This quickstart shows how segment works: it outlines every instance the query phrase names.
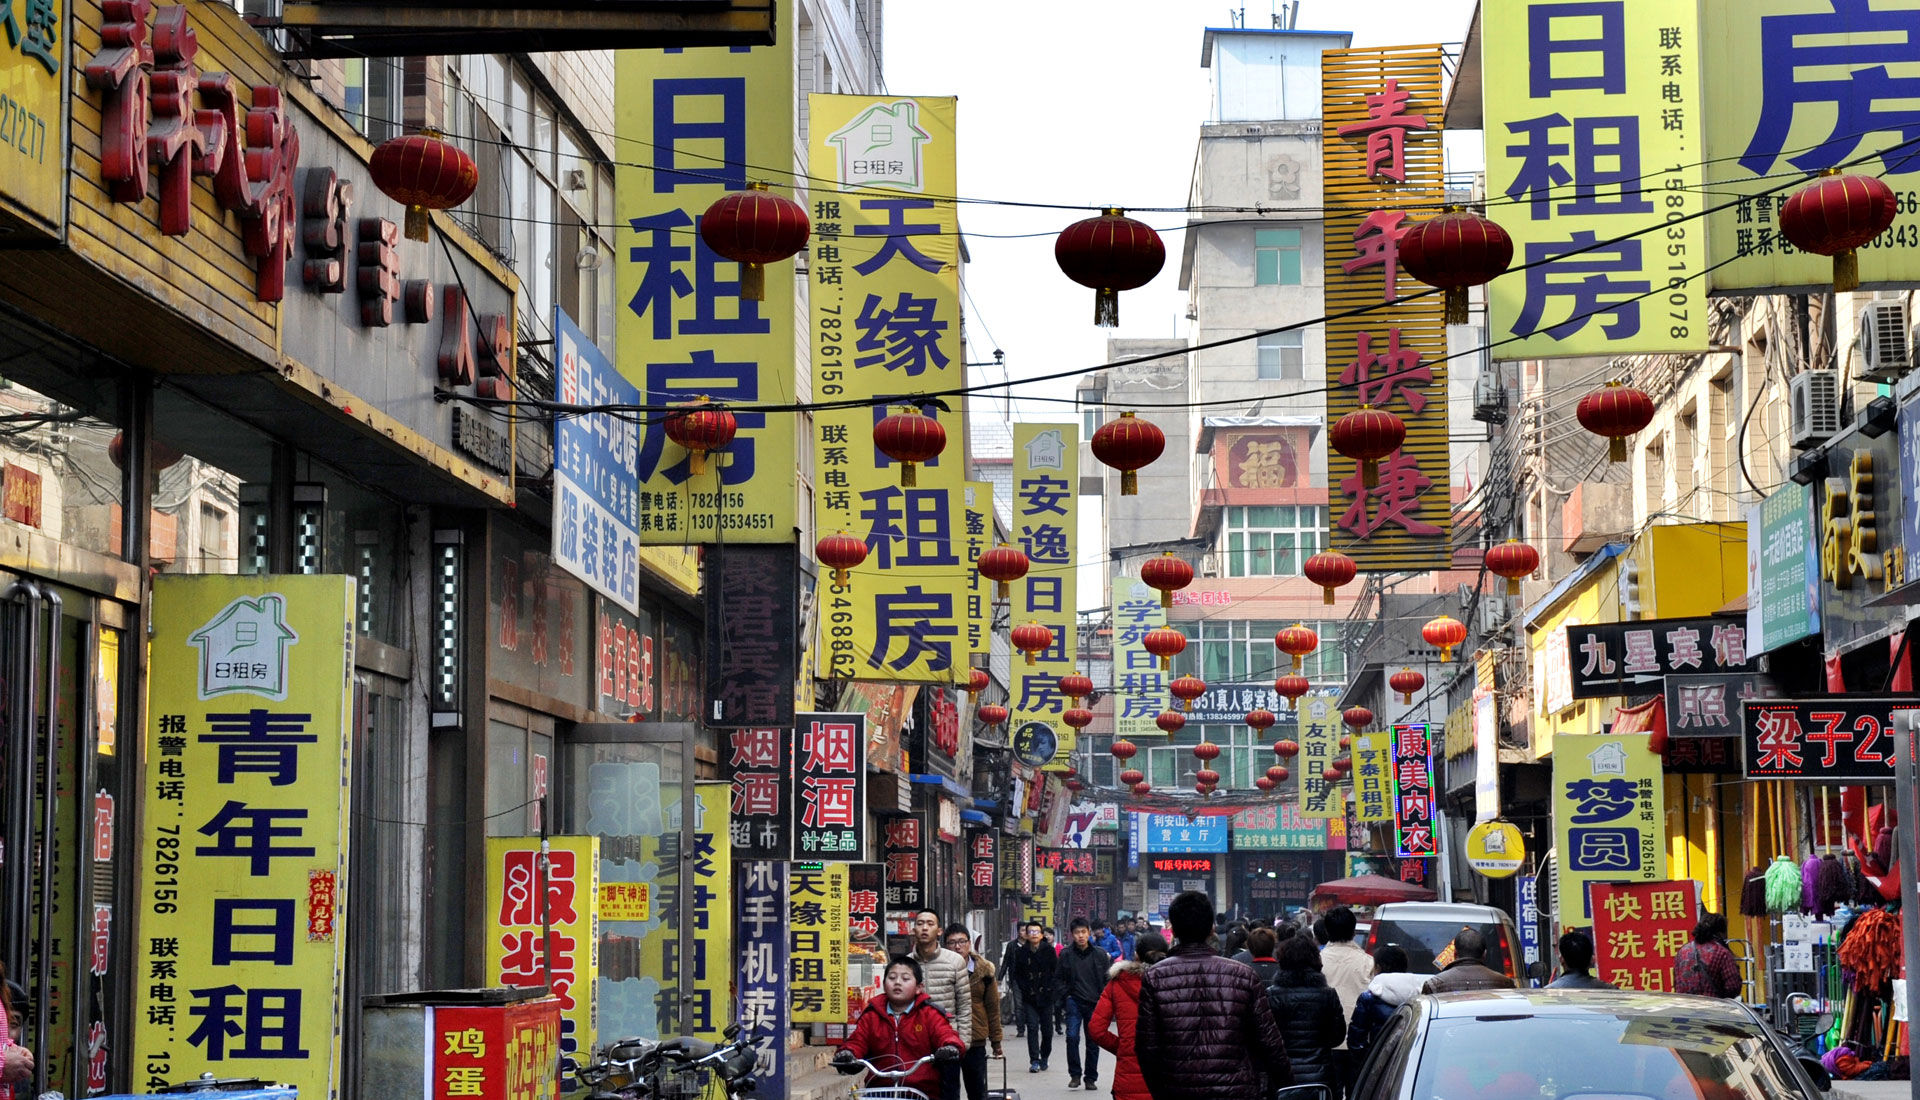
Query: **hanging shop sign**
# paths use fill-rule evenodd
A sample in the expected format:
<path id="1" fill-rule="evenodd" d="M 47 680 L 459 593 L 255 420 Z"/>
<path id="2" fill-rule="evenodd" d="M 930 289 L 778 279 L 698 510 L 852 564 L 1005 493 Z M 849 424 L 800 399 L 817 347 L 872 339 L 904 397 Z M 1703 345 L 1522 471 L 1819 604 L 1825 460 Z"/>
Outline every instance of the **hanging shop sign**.
<path id="1" fill-rule="evenodd" d="M 560 1004 L 559 1051 L 566 1056 L 584 1060 L 596 1046 L 599 945 L 597 902 L 599 895 L 600 838 L 590 836 L 487 838 L 487 985 L 549 990 Z"/>
<path id="2" fill-rule="evenodd" d="M 1495 820 L 1479 822 L 1468 831 L 1466 851 L 1468 867 L 1489 878 L 1506 878 L 1516 873 L 1524 863 L 1526 854 L 1523 836 L 1517 826 L 1508 822 Z"/>
<path id="3" fill-rule="evenodd" d="M 1372 733 L 1355 736 L 1352 742 L 1354 761 L 1354 819 L 1361 824 L 1382 823 L 1393 820 L 1393 739 L 1390 733 Z"/>
<path id="4" fill-rule="evenodd" d="M 583 708 L 594 703 L 599 687 L 592 662 L 594 653 L 589 600 L 596 599 L 582 582 L 553 563 L 546 536 L 510 520 L 497 518 L 491 525 L 487 579 L 487 636 L 491 640 L 490 673 L 506 681 Z M 686 659 L 670 645 L 664 647 L 670 661 Z"/>
<path id="5" fill-rule="evenodd" d="M 333 1096 L 339 1067 L 343 968 L 347 940 L 348 742 L 354 656 L 352 579 L 341 576 L 162 576 L 153 581 L 144 850 L 140 868 L 133 1046 L 150 1092 L 206 1073 L 218 1077 L 244 1072 L 295 1085 L 310 1096 Z"/>
<path id="6" fill-rule="evenodd" d="M 1488 212 L 1513 239 L 1515 270 L 1494 279 L 1487 291 L 1495 359 L 1704 351 L 1709 344 L 1705 307 L 1707 258 L 1701 149 L 1702 111 L 1697 13 L 1691 4 L 1568 4 L 1554 0 L 1489 0 L 1483 22 L 1483 86 L 1487 194 L 1502 202 Z"/>
<path id="7" fill-rule="evenodd" d="M 783 177 L 794 163 L 793 21 L 788 14 L 776 45 L 736 49 L 714 47 L 616 55 L 615 141 L 645 154 L 616 162 L 617 345 L 630 379 L 653 404 L 690 404 L 704 397 L 720 405 L 787 405 L 795 402 L 795 287 L 790 266 L 776 263 L 766 271 L 764 301 L 742 299 L 738 267 L 715 254 L 698 235 L 699 221 L 712 202 L 748 187 L 750 171 Z M 739 411 L 735 439 L 722 451 L 699 460 L 667 437 L 665 417 L 647 417 L 635 466 L 640 492 L 640 538 L 643 543 L 784 543 L 796 540 L 797 416 Z"/>
<path id="8" fill-rule="evenodd" d="M 1590 920 L 1593 911 L 1586 907 L 1588 882 L 1657 881 L 1665 866 L 1664 784 L 1660 758 L 1650 750 L 1649 735 L 1556 735 L 1553 757 L 1554 820 L 1559 896 L 1562 900 L 1563 923 Z"/>
<path id="9" fill-rule="evenodd" d="M 726 734 L 726 760 L 722 771 L 730 786 L 729 826 L 734 859 L 761 860 L 791 858 L 795 811 L 792 750 L 793 731 L 782 728 L 733 729 Z"/>
<path id="10" fill-rule="evenodd" d="M 1026 921 L 1038 921 L 1045 925 L 1053 924 L 1053 906 L 1055 878 L 1053 870 L 1036 867 L 1034 874 L 1034 883 L 1028 904 L 1023 909 L 1022 919 Z"/>
<path id="11" fill-rule="evenodd" d="M 1689 940 L 1699 919 L 1698 882 L 1688 879 L 1628 884 L 1592 883 L 1591 892 L 1596 976 L 1624 990 L 1670 992 L 1675 989 L 1674 958 Z"/>
<path id="12" fill-rule="evenodd" d="M 1695 675 L 1672 675 L 1665 678 L 1665 720 L 1669 738 L 1724 738 L 1740 734 L 1740 707 L 1747 700 L 1777 698 L 1780 692 L 1772 678 L 1756 670 L 1743 673 Z"/>
<path id="13" fill-rule="evenodd" d="M 1276 715 L 1277 721 L 1267 735 L 1276 738 L 1281 735 L 1272 731 L 1283 730 L 1294 717 L 1288 700 L 1275 691 L 1271 681 L 1259 682 L 1209 684 L 1207 691 L 1192 701 L 1185 712 L 1189 725 L 1242 725 L 1247 713 L 1257 708 L 1268 710 Z M 1147 736 L 1160 737 L 1164 734 L 1155 725 Z"/>
<path id="14" fill-rule="evenodd" d="M 1321 850 L 1327 848 L 1327 820 L 1304 817 L 1294 802 L 1249 807 L 1237 812 L 1231 818 L 1231 840 L 1233 851 L 1251 851 Z"/>
<path id="15" fill-rule="evenodd" d="M 1674 738 L 1670 736 L 1663 758 L 1664 770 L 1670 774 L 1699 774 L 1740 775 L 1742 770 L 1742 738 L 1738 736 Z"/>
<path id="16" fill-rule="evenodd" d="M 1676 674 L 1726 674 L 1746 671 L 1753 666 L 1744 621 L 1716 618 L 1644 620 L 1574 625 L 1565 627 L 1573 699 L 1657 694 L 1665 676 Z"/>
<path id="17" fill-rule="evenodd" d="M 691 868 L 689 888 L 692 893 L 687 915 L 693 930 L 684 964 L 693 970 L 692 1000 L 685 1013 L 687 1033 L 717 1042 L 730 1021 L 732 1007 L 733 915 L 731 907 L 732 864 L 729 819 L 730 786 L 723 782 L 696 783 L 694 846 L 693 858 L 683 865 L 683 875 Z"/>
<path id="18" fill-rule="evenodd" d="M 1190 818 L 1183 814 L 1168 814 L 1129 812 L 1133 847 L 1140 852 L 1168 853 L 1225 852 L 1229 850 L 1230 818 L 1226 816 L 1199 816 Z"/>
<path id="19" fill-rule="evenodd" d="M 876 961 L 885 961 L 886 947 L 880 925 L 884 917 L 885 867 L 883 863 L 846 863 L 848 870 L 848 932 L 849 948 L 852 955 Z"/>
<path id="20" fill-rule="evenodd" d="M 1023 895 L 1032 893 L 1034 886 L 1034 861 L 1036 845 L 1031 835 L 1005 838 L 1001 848 L 1001 874 L 1008 886 Z"/>
<path id="21" fill-rule="evenodd" d="M 1056 754 L 1058 741 L 1053 725 L 1041 720 L 1030 720 L 1019 725 L 1014 731 L 1011 742 L 1015 758 L 1021 763 L 1031 767 L 1040 767 L 1050 763 Z"/>
<path id="22" fill-rule="evenodd" d="M 1114 731 L 1115 738 L 1161 738 L 1165 736 L 1153 720 L 1168 708 L 1169 698 L 1166 688 L 1171 673 L 1160 668 L 1160 659 L 1147 650 L 1142 640 L 1149 631 L 1167 625 L 1166 608 L 1162 605 L 1158 592 L 1135 577 L 1114 577 L 1112 584 L 1113 658 L 1111 664 Z"/>
<path id="23" fill-rule="evenodd" d="M 928 905 L 927 872 L 927 827 L 923 818 L 915 813 L 882 818 L 883 855 L 886 872 L 885 900 L 887 912 L 917 912 Z"/>
<path id="24" fill-rule="evenodd" d="M 794 685 L 801 664 L 799 547 L 729 544 L 713 546 L 706 554 L 705 626 L 705 708 L 701 723 L 710 728 L 735 728 L 745 726 L 791 726 L 794 718 Z"/>
<path id="25" fill-rule="evenodd" d="M 595 650 L 594 671 L 598 683 L 596 710 L 620 718 L 650 718 L 655 708 L 655 644 L 654 617 L 649 608 L 631 614 L 602 597 L 597 606 L 598 643 Z"/>
<path id="26" fill-rule="evenodd" d="M 788 1095 L 787 1042 L 791 1014 L 789 994 L 791 889 L 787 862 L 757 859 L 737 863 L 737 926 L 739 931 L 738 1020 L 743 1034 L 753 1045 L 759 1057 L 755 1078 L 756 1089 L 771 1097 Z"/>
<path id="27" fill-rule="evenodd" d="M 1477 822 L 1495 819 L 1501 813 L 1498 759 L 1500 722 L 1498 696 L 1488 687 L 1478 687 L 1472 697 L 1472 730 L 1474 771 L 1475 813 Z M 1485 678 L 1490 684 L 1492 671 L 1489 667 Z"/>
<path id="28" fill-rule="evenodd" d="M 1027 735 L 1030 750 L 1036 751 L 1043 740 L 1036 724 L 1054 733 L 1054 756 L 1046 765 L 1051 770 L 1064 770 L 1076 743 L 1075 730 L 1058 721 L 1067 704 L 1056 688 L 1058 678 L 1078 671 L 1076 544 L 1078 527 L 1079 443 L 1075 424 L 1014 424 L 1012 500 L 1012 535 L 1031 562 L 1028 574 L 1011 585 L 1010 623 L 1014 628 L 1035 621 L 1052 630 L 1052 644 L 1030 664 L 1017 652 L 1010 666 L 1011 727 L 1016 731 L 1016 755 L 1030 763 L 1017 738 Z"/>
<path id="29" fill-rule="evenodd" d="M 36 233 L 56 237 L 63 231 L 67 141 L 64 134 L 68 20 L 66 0 L 50 0 L 24 6 L 6 19 L 7 41 L 0 44 L 0 169 L 0 212 L 5 221 L 29 227 Z"/>
<path id="30" fill-rule="evenodd" d="M 1517 922 L 1523 960 L 1529 967 L 1541 961 L 1540 926 L 1541 915 L 1538 904 L 1538 875 L 1528 874 L 1516 878 Z"/>
<path id="31" fill-rule="evenodd" d="M 1208 856 L 1156 856 L 1146 861 L 1150 872 L 1156 874 L 1212 874 L 1215 869 L 1214 860 Z"/>
<path id="32" fill-rule="evenodd" d="M 1092 877 L 1096 872 L 1095 853 L 1089 850 L 1043 848 L 1038 852 L 1037 859 L 1039 867 L 1055 872 L 1058 877 Z"/>
<path id="33" fill-rule="evenodd" d="M 796 714 L 794 755 L 795 781 L 793 853 L 804 858 L 849 861 L 858 860 L 866 850 L 866 716 L 861 714 Z"/>
<path id="34" fill-rule="evenodd" d="M 638 613 L 639 491 L 634 472 L 640 430 L 633 419 L 604 413 L 556 417 L 553 426 L 553 561 L 630 613 Z M 569 406 L 643 406 L 639 391 L 615 370 L 611 359 L 587 338 L 565 311 L 555 307 L 554 320 L 557 401 Z"/>
<path id="35" fill-rule="evenodd" d="M 564 1020 L 557 998 L 538 998 L 499 1006 L 437 1006 L 427 1014 L 426 1049 L 421 1052 L 429 1068 L 428 1100 L 455 1100 L 472 1096 L 498 1097 L 502 1100 L 558 1100 L 565 1079 L 547 1069 L 561 1057 Z"/>
<path id="36" fill-rule="evenodd" d="M 844 1023 L 847 1015 L 847 943 L 849 864 L 795 862 L 789 868 L 790 980 L 791 1016 L 793 1024 Z"/>
<path id="37" fill-rule="evenodd" d="M 1297 700 L 1298 738 L 1300 751 L 1296 759 L 1301 813 L 1308 818 L 1345 818 L 1347 785 L 1326 780 L 1323 772 L 1339 754 L 1338 740 L 1341 734 L 1341 717 L 1334 698 L 1326 695 L 1311 695 Z"/>
<path id="38" fill-rule="evenodd" d="M 993 484 L 989 482 L 969 481 L 963 484 L 963 545 L 966 577 L 965 602 L 965 632 L 969 661 L 990 656 L 993 613 L 993 582 L 978 573 L 977 564 L 981 554 L 990 547 L 995 525 Z"/>
<path id="39" fill-rule="evenodd" d="M 1840 695 L 1807 698 L 1747 701 L 1742 708 L 1744 775 L 1751 779 L 1787 779 L 1834 783 L 1882 783 L 1894 780 L 1895 758 L 1894 712 L 1919 707 L 1914 697 L 1883 697 Z"/>
<path id="40" fill-rule="evenodd" d="M 1920 194 L 1920 168 L 1899 121 L 1907 117 L 1897 100 L 1903 86 L 1885 66 L 1898 66 L 1920 49 L 1920 22 L 1911 3 L 1804 3 L 1797 0 L 1705 0 L 1701 7 L 1704 84 L 1715 92 L 1706 99 L 1705 160 L 1718 211 L 1707 218 L 1713 290 L 1734 293 L 1832 290 L 1832 260 L 1795 251 L 1778 232 L 1778 210 L 1807 176 L 1831 168 L 1880 177 L 1895 191 L 1897 215 L 1892 227 L 1857 253 L 1862 288 L 1909 287 L 1920 280 Z M 1751 198 L 1728 206 L 1734 195 Z M 1700 161 L 1698 153 L 1680 162 Z"/>
<path id="41" fill-rule="evenodd" d="M 1789 482 L 1747 510 L 1748 606 L 1747 619 L 1748 648 L 1757 655 L 1820 632 L 1820 536 L 1815 524 L 1812 486 Z"/>
<path id="42" fill-rule="evenodd" d="M 1434 825 L 1435 795 L 1433 782 L 1430 728 L 1427 724 L 1395 724 L 1392 729 L 1393 749 L 1395 852 L 1402 859 L 1431 857 L 1438 853 Z"/>
<path id="43" fill-rule="evenodd" d="M 1398 47 L 1378 50 L 1330 50 L 1321 55 L 1325 287 L 1326 418 L 1329 426 L 1365 405 L 1400 418 L 1407 430 L 1403 445 L 1379 462 L 1377 484 L 1368 486 L 1357 461 L 1328 448 L 1329 548 L 1352 556 L 1362 571 L 1425 570 L 1449 565 L 1451 517 L 1448 447 L 1447 346 L 1442 297 L 1400 272 L 1398 241 L 1417 220 L 1411 210 L 1438 211 L 1446 200 L 1441 139 L 1442 51 L 1437 47 Z M 1416 297 L 1391 306 L 1402 294 Z"/>
<path id="44" fill-rule="evenodd" d="M 945 392 L 966 386 L 960 335 L 958 207 L 935 198 L 956 193 L 956 100 L 814 94 L 808 100 L 814 174 L 810 194 L 813 234 L 809 271 L 814 396 L 849 405 L 813 411 L 816 528 L 824 535 L 843 531 L 867 543 L 867 560 L 822 592 L 823 677 L 945 683 L 966 682 L 969 647 L 965 634 L 970 574 L 964 558 L 965 490 L 963 400 L 950 397 L 914 408 L 939 420 L 948 441 L 945 451 L 916 467 L 911 476 L 873 444 L 877 423 L 904 408 L 916 394 Z"/>
<path id="45" fill-rule="evenodd" d="M 989 827 L 974 827 L 966 831 L 965 844 L 968 891 L 968 908 L 976 910 L 996 910 L 1000 907 L 999 832 Z"/>
<path id="46" fill-rule="evenodd" d="M 1852 427 L 1819 452 L 1818 479 L 1813 483 L 1820 569 L 1820 624 L 1823 644 L 1828 655 L 1883 634 L 1905 621 L 1905 607 L 1877 602 L 1906 583 L 1909 573 L 1900 534 L 1907 522 L 1909 502 L 1901 491 L 1900 465 L 1902 444 L 1893 431 L 1875 434 Z"/>

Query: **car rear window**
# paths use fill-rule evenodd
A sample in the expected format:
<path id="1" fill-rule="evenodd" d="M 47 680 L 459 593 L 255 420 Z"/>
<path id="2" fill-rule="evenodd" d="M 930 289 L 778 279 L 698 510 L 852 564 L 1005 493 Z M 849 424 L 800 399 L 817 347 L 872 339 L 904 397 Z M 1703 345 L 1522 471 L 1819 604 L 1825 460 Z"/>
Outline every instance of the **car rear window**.
<path id="1" fill-rule="evenodd" d="M 1397 944 L 1407 952 L 1409 960 L 1408 971 L 1414 973 L 1437 973 L 1445 963 L 1436 963 L 1436 958 L 1447 952 L 1447 963 L 1452 961 L 1449 949 L 1453 939 L 1463 928 L 1470 927 L 1480 932 L 1487 942 L 1487 965 L 1492 969 L 1510 974 L 1514 972 L 1508 963 L 1500 924 L 1447 921 L 1375 920 L 1370 939 L 1373 950 L 1388 944 Z"/>

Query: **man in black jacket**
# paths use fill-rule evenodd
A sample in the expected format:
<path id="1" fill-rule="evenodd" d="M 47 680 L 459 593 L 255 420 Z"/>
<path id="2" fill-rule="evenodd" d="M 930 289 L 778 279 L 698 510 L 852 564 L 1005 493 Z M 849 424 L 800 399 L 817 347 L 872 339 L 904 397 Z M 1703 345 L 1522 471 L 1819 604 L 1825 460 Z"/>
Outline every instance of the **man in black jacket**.
<path id="1" fill-rule="evenodd" d="M 1051 1025 L 1056 989 L 1059 960 L 1052 946 L 1043 941 L 1039 921 L 1022 924 L 1022 944 L 1014 951 L 1009 980 L 1019 989 L 1023 1023 L 1025 1027 L 1031 1074 L 1046 1069 L 1051 1052 L 1053 1033 Z"/>
<path id="2" fill-rule="evenodd" d="M 1070 943 L 1059 955 L 1060 984 L 1065 1003 L 1066 1025 L 1066 1046 L 1071 1089 L 1081 1087 L 1082 1081 L 1090 1092 L 1097 1087 L 1099 1048 L 1093 1041 L 1088 1025 L 1105 985 L 1112 960 L 1104 950 L 1092 945 L 1090 924 L 1084 917 L 1075 917 L 1070 926 Z M 1081 1045 L 1085 1050 L 1084 1076 L 1082 1072 Z"/>
<path id="3" fill-rule="evenodd" d="M 1179 943 L 1168 958 L 1148 968 L 1142 977 L 1135 1037 L 1141 1071 L 1153 1100 L 1258 1100 L 1264 1091 L 1293 1084 L 1290 1062 L 1265 992 L 1249 967 L 1221 957 L 1206 943 L 1213 926 L 1213 906 L 1206 894 L 1190 890 L 1177 896 L 1168 908 L 1169 923 Z"/>

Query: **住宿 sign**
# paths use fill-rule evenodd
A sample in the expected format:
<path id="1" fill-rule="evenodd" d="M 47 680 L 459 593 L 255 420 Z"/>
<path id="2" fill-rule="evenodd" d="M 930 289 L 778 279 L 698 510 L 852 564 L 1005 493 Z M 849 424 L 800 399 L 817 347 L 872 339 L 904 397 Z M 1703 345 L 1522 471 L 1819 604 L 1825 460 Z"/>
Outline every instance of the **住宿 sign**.
<path id="1" fill-rule="evenodd" d="M 1700 618 L 1648 620 L 1568 626 L 1566 632 L 1570 679 L 1573 699 L 1654 694 L 1660 692 L 1663 678 L 1672 674 L 1737 673 L 1750 669 L 1746 626 L 1743 620 Z"/>

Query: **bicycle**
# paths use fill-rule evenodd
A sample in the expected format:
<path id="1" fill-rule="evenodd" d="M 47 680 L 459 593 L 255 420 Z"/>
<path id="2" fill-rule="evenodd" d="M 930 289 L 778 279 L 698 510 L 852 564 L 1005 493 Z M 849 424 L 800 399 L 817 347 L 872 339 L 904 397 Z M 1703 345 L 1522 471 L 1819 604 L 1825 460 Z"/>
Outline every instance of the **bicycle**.
<path id="1" fill-rule="evenodd" d="M 641 1038 L 622 1039 L 604 1048 L 601 1058 L 586 1067 L 571 1063 L 578 1079 L 591 1090 L 586 1100 L 697 1100 L 715 1081 L 723 1086 L 727 1100 L 740 1100 L 755 1093 L 757 1084 L 752 1075 L 758 1064 L 758 1052 L 736 1023 L 725 1030 L 726 1042 L 718 1045 L 690 1037 L 680 1037 L 662 1042 Z"/>
<path id="2" fill-rule="evenodd" d="M 843 1057 L 836 1055 L 832 1064 L 843 1073 L 857 1072 L 861 1066 L 868 1072 L 870 1081 L 875 1078 L 896 1082 L 908 1076 L 929 1063 L 958 1061 L 962 1054 L 954 1047 L 941 1047 L 935 1051 L 897 1069 L 884 1069 L 865 1059 L 849 1056 Z M 897 1084 L 874 1085 L 870 1083 L 856 1089 L 854 1096 L 859 1100 L 931 1100 L 926 1094 L 915 1088 Z"/>

